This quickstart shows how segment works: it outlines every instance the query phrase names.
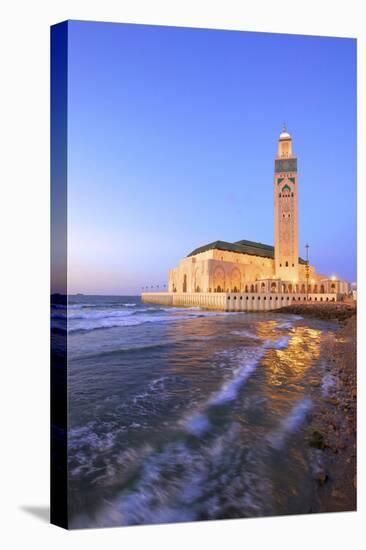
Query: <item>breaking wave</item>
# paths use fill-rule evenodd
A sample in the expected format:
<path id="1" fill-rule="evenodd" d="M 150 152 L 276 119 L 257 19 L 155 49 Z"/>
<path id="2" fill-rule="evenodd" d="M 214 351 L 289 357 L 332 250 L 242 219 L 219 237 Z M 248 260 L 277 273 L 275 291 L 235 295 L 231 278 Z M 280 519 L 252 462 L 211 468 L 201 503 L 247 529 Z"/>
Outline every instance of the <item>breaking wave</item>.
<path id="1" fill-rule="evenodd" d="M 282 420 L 279 427 L 270 434 L 268 435 L 267 440 L 270 445 L 277 450 L 282 448 L 288 436 L 298 428 L 304 421 L 307 413 L 312 406 L 312 402 L 309 397 L 305 397 L 294 405 L 287 417 Z"/>
<path id="2" fill-rule="evenodd" d="M 67 318 L 69 322 L 68 329 L 70 333 L 74 332 L 89 331 L 100 329 L 141 325 L 141 324 L 150 323 L 172 322 L 200 317 L 215 317 L 231 315 L 236 315 L 235 312 L 206 311 L 199 308 L 175 308 L 174 310 L 159 308 L 140 308 L 135 310 L 131 309 L 127 311 L 120 310 L 112 311 L 95 311 L 88 313 L 84 313 L 80 312 L 68 314 Z M 61 319 L 65 320 L 66 316 L 60 313 L 54 313 L 51 319 Z"/>

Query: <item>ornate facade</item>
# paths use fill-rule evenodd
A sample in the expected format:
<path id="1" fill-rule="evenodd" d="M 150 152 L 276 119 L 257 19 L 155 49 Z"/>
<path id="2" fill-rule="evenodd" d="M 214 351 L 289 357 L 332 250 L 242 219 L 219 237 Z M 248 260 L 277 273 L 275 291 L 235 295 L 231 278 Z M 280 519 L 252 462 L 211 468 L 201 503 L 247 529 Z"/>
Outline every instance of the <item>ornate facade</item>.
<path id="1" fill-rule="evenodd" d="M 170 270 L 168 280 L 168 292 L 173 293 L 218 293 L 222 292 L 255 293 L 267 292 L 288 293 L 348 293 L 348 283 L 330 278 L 320 274 L 303 259 L 298 256 L 298 192 L 297 159 L 292 150 L 292 139 L 285 127 L 279 137 L 277 154 L 275 158 L 274 181 L 274 246 L 245 240 L 230 243 L 223 241 L 216 241 L 196 249 L 180 261 L 177 267 Z"/>

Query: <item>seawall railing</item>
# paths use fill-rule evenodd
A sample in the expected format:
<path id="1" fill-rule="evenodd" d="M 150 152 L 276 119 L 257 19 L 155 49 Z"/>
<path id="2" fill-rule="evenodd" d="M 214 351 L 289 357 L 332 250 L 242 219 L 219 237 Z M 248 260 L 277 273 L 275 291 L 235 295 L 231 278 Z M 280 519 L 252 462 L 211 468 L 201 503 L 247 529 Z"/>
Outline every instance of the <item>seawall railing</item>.
<path id="1" fill-rule="evenodd" d="M 307 295 L 302 293 L 181 293 L 159 292 L 141 293 L 142 302 L 169 306 L 188 307 L 199 307 L 210 310 L 231 311 L 261 311 L 274 310 L 289 305 L 293 305 L 297 303 L 328 302 L 335 302 L 337 299 L 337 294 L 333 293 L 321 293 Z"/>

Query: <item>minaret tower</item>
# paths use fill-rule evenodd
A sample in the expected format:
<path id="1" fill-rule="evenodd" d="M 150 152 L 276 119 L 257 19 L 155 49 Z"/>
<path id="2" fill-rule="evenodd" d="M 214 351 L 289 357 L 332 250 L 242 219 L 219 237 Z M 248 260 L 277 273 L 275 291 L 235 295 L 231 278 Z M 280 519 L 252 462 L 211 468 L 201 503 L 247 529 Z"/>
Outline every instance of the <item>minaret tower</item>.
<path id="1" fill-rule="evenodd" d="M 292 139 L 285 126 L 279 137 L 278 146 L 278 154 L 275 158 L 274 191 L 274 223 L 275 271 L 276 277 L 293 283 L 298 281 L 298 203 L 297 158 L 292 152 Z"/>

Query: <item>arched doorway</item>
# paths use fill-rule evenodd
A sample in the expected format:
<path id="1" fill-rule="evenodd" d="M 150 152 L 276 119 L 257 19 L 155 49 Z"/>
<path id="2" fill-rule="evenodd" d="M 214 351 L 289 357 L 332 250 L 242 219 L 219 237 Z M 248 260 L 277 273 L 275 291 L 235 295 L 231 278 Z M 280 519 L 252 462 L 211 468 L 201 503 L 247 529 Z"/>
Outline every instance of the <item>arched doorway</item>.
<path id="1" fill-rule="evenodd" d="M 277 292 L 277 284 L 274 282 L 271 283 L 271 287 L 270 289 L 271 293 L 273 293 Z"/>
<path id="2" fill-rule="evenodd" d="M 187 276 L 188 275 L 184 274 L 183 281 L 183 293 L 186 293 L 187 291 Z"/>
<path id="3" fill-rule="evenodd" d="M 241 283 L 241 277 L 240 272 L 238 268 L 233 268 L 230 274 L 230 283 L 231 291 L 234 292 L 238 292 L 240 291 Z"/>
<path id="4" fill-rule="evenodd" d="M 225 287 L 225 273 L 223 268 L 219 266 L 215 268 L 213 276 L 213 282 L 214 292 L 220 292 L 224 291 Z"/>
<path id="5" fill-rule="evenodd" d="M 200 290 L 202 285 L 201 282 L 201 272 L 200 268 L 196 268 L 194 275 L 194 290 L 195 292 L 199 292 L 202 290 Z"/>

